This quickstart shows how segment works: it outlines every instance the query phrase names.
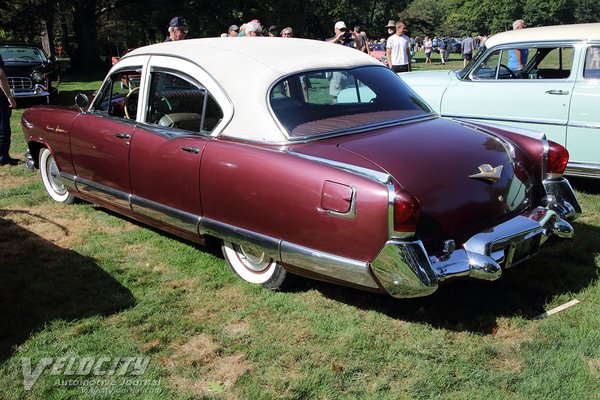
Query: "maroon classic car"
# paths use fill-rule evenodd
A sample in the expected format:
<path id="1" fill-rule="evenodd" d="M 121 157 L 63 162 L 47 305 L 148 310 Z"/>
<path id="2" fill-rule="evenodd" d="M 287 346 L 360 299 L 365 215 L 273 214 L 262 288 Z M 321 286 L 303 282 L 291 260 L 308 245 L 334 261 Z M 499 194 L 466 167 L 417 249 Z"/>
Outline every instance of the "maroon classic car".
<path id="1" fill-rule="evenodd" d="M 218 38 L 178 41 L 139 48 L 126 55 L 111 70 L 92 102 L 78 94 L 75 108 L 39 106 L 25 111 L 22 122 L 32 164 L 40 168 L 42 181 L 53 200 L 69 203 L 78 197 L 202 244 L 210 237 L 222 240 L 224 257 L 232 269 L 244 280 L 271 288 L 280 288 L 295 274 L 406 298 L 432 294 L 440 283 L 456 277 L 495 280 L 507 269 L 535 255 L 550 236 L 571 237 L 574 230 L 568 222 L 582 212 L 569 183 L 562 175 L 569 156 L 566 149 L 540 135 L 536 138 L 500 127 L 442 119 L 391 71 L 370 56 L 341 46 L 303 39 L 251 38 Z M 127 87 L 131 75 L 140 78 L 133 87 Z"/>

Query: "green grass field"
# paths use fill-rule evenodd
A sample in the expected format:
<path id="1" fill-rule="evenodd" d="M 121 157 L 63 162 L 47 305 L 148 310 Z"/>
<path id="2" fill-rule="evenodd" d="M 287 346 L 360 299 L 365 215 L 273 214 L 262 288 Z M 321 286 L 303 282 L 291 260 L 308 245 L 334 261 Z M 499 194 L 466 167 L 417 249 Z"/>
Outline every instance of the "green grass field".
<path id="1" fill-rule="evenodd" d="M 288 292 L 272 292 L 241 282 L 227 267 L 217 247 L 204 248 L 170 236 L 89 204 L 63 205 L 53 203 L 46 194 L 37 174 L 21 166 L 0 168 L 0 399 L 281 399 L 600 399 L 600 185 L 596 182 L 574 181 L 585 214 L 575 222 L 576 236 L 571 240 L 556 240 L 543 248 L 537 257 L 505 273 L 500 280 L 492 283 L 467 281 L 448 284 L 428 298 L 400 300 L 301 278 Z M 71 105 L 77 91 L 93 92 L 100 82 L 79 77 L 65 77 L 58 102 Z M 19 123 L 23 108 L 14 111 L 12 155 L 22 159 L 25 147 Z M 576 298 L 581 303 L 545 319 L 535 320 L 536 315 Z M 148 362 L 141 375 L 125 365 L 127 356 Z M 85 374 L 88 356 L 96 362 L 104 356 L 105 363 Z M 26 391 L 24 377 L 34 375 L 37 366 L 40 376 Z M 42 370 L 46 357 L 54 363 Z"/>

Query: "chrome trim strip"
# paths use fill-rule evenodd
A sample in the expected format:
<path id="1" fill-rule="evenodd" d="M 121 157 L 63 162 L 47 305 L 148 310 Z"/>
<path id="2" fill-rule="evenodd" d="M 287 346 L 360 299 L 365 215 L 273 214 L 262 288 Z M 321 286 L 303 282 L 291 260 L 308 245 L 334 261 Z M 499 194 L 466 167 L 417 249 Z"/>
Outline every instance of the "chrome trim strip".
<path id="1" fill-rule="evenodd" d="M 569 121 L 567 124 L 568 127 L 575 127 L 593 129 L 600 129 L 600 124 L 595 123 L 583 122 L 573 121 Z"/>
<path id="2" fill-rule="evenodd" d="M 378 288 L 369 271 L 368 263 L 363 261 L 359 261 L 327 253 L 282 241 L 281 244 L 281 254 L 282 262 L 295 266 L 326 276 L 363 286 L 373 288 Z"/>
<path id="3" fill-rule="evenodd" d="M 69 190 L 76 191 L 78 190 L 76 186 L 76 184 L 77 176 L 62 172 L 61 171 L 58 178 L 63 185 Z"/>
<path id="4" fill-rule="evenodd" d="M 204 217 L 199 221 L 198 230 L 198 234 L 208 234 L 222 239 L 223 240 L 246 246 L 258 247 L 275 260 L 281 261 L 280 250 L 281 239 L 275 238 L 255 232 L 239 227 L 231 225 L 208 218 Z"/>
<path id="5" fill-rule="evenodd" d="M 469 119 L 481 121 L 493 121 L 504 122 L 521 123 L 540 124 L 556 126 L 567 126 L 567 123 L 563 122 L 553 122 L 545 120 L 531 119 L 521 119 L 507 118 L 487 116 L 479 116 L 460 114 L 447 114 L 445 113 L 441 116 L 447 118 L 465 119 Z"/>
<path id="6" fill-rule="evenodd" d="M 346 212 L 340 212 L 329 210 L 327 210 L 328 215 L 341 218 L 350 219 L 355 219 L 357 215 L 356 206 L 356 189 L 355 187 L 351 187 L 352 193 L 351 192 L 350 206 L 348 211 Z"/>
<path id="7" fill-rule="evenodd" d="M 76 177 L 75 182 L 77 190 L 114 203 L 122 207 L 129 208 L 131 209 L 129 200 L 130 194 L 119 191 L 109 187 L 80 177 Z"/>
<path id="8" fill-rule="evenodd" d="M 548 141 L 546 136 L 544 134 L 541 140 L 543 146 L 542 167 L 542 174 L 541 179 L 544 180 L 548 178 L 548 173 L 547 175 L 548 167 L 548 163 L 549 149 L 550 149 Z"/>
<path id="9" fill-rule="evenodd" d="M 569 162 L 565 171 L 565 174 L 572 176 L 591 177 L 597 178 L 600 177 L 600 164 L 582 163 L 569 161 Z"/>
<path id="10" fill-rule="evenodd" d="M 130 200 L 131 208 L 134 212 L 147 217 L 161 221 L 192 233 L 198 233 L 198 226 L 200 223 L 202 217 L 194 214 L 183 211 L 133 195 L 131 195 Z"/>
<path id="11" fill-rule="evenodd" d="M 359 175 L 383 184 L 387 184 L 393 181 L 389 174 L 366 168 L 361 167 L 354 165 L 313 156 L 301 153 L 290 151 L 288 154 L 324 164 L 349 172 Z"/>

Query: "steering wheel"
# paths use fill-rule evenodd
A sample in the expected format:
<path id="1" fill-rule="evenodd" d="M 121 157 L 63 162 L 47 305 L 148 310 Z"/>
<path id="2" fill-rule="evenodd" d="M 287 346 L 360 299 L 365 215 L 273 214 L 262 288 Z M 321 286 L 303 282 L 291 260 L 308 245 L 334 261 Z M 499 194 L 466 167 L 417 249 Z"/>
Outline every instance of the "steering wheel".
<path id="1" fill-rule="evenodd" d="M 515 73 L 507 66 L 503 64 L 500 64 L 499 67 L 506 70 L 507 71 L 509 75 L 509 79 L 517 79 L 517 77 Z"/>
<path id="2" fill-rule="evenodd" d="M 136 87 L 128 93 L 124 100 L 124 111 L 126 119 L 131 119 L 131 115 L 136 116 L 137 112 L 137 103 L 139 95 L 139 87 Z"/>

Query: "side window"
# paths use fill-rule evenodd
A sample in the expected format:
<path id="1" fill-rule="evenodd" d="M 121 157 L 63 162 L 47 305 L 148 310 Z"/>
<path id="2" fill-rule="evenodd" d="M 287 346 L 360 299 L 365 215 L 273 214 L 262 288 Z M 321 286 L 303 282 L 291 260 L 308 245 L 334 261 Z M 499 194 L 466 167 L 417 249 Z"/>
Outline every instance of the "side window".
<path id="1" fill-rule="evenodd" d="M 584 70 L 584 79 L 600 79 L 600 46 L 591 46 L 587 49 Z"/>
<path id="2" fill-rule="evenodd" d="M 574 55 L 574 49 L 571 47 L 557 47 L 555 48 L 539 49 L 539 60 L 536 66 L 537 69 L 535 77 L 539 79 L 565 79 L 569 77 L 571 73 Z"/>
<path id="3" fill-rule="evenodd" d="M 174 128 L 184 131 L 198 133 L 210 133 L 222 119 L 223 115 L 222 111 L 208 90 L 191 78 L 176 72 L 168 71 L 153 71 L 151 75 L 149 96 L 147 104 L 146 123 L 170 128 Z"/>
<path id="4" fill-rule="evenodd" d="M 134 82 L 139 83 L 141 67 L 134 69 L 122 70 L 111 75 L 101 88 L 94 101 L 92 111 L 114 117 L 119 118 L 136 120 L 139 87 Z"/>

